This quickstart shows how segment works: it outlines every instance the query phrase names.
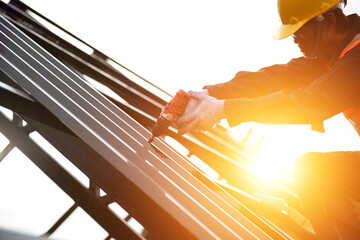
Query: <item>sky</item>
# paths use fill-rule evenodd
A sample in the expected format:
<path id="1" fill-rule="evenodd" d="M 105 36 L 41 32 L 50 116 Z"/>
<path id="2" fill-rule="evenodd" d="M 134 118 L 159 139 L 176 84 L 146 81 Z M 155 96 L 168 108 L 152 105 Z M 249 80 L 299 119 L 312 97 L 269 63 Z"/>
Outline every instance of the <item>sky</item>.
<path id="1" fill-rule="evenodd" d="M 279 41 L 272 39 L 272 34 L 280 23 L 277 12 L 276 0 L 224 0 L 220 1 L 208 0 L 184 0 L 180 1 L 166 0 L 104 0 L 100 1 L 90 0 L 24 0 L 25 3 L 128 68 L 173 95 L 180 89 L 189 90 L 200 90 L 204 85 L 229 81 L 239 70 L 256 71 L 263 67 L 279 63 L 286 63 L 292 58 L 302 56 L 291 38 Z M 254 165 L 263 176 L 276 177 L 282 174 L 288 174 L 296 157 L 308 151 L 360 150 L 360 141 L 355 132 L 343 117 L 339 115 L 325 122 L 326 134 L 311 131 L 309 126 L 279 126 L 245 123 L 232 130 L 243 137 L 249 128 L 255 129 L 251 140 L 255 144 L 263 135 L 265 139 L 258 159 L 254 159 Z M 360 1 L 348 0 L 348 5 L 345 9 L 346 13 L 360 13 Z"/>

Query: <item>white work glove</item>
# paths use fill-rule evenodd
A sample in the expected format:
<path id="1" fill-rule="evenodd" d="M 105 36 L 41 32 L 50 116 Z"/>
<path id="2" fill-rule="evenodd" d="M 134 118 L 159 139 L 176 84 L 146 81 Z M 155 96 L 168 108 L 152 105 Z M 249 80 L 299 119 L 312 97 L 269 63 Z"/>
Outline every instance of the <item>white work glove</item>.
<path id="1" fill-rule="evenodd" d="M 185 133 L 194 129 L 201 130 L 206 130 L 210 129 L 224 117 L 224 100 L 219 100 L 206 94 L 199 92 L 193 93 L 195 92 L 188 92 L 193 96 L 188 104 L 184 115 L 179 118 L 176 122 L 177 126 L 179 127 L 178 134 L 182 135 Z"/>
<path id="2" fill-rule="evenodd" d="M 200 94 L 204 94 L 209 95 L 208 90 L 206 89 L 204 89 L 200 91 L 196 91 L 190 90 L 187 92 L 191 95 Z"/>

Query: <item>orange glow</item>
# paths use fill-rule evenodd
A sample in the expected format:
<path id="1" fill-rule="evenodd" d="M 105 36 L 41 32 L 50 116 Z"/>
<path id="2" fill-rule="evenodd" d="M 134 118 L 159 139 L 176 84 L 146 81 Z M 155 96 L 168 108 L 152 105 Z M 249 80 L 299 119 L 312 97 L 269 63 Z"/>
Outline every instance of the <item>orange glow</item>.
<path id="1" fill-rule="evenodd" d="M 254 153 L 250 163 L 249 168 L 256 174 L 265 179 L 278 182 L 282 180 L 291 178 L 292 170 L 293 165 L 297 156 L 301 155 L 305 151 L 302 151 L 303 147 L 301 147 L 304 138 L 288 139 L 287 134 L 291 131 L 291 127 L 281 128 L 283 127 L 274 126 L 277 128 L 276 133 L 264 131 L 264 135 L 265 139 L 258 151 Z M 292 129 L 296 131 L 296 127 L 292 127 L 295 129 Z M 267 126 L 271 128 L 271 125 Z"/>
<path id="2" fill-rule="evenodd" d="M 360 140 L 356 132 L 345 118 L 340 114 L 324 122 L 326 133 L 313 132 L 308 125 L 279 125 L 245 124 L 244 128 L 252 127 L 254 130 L 254 135 L 250 140 L 252 144 L 256 144 L 260 136 L 264 136 L 265 139 L 258 151 L 253 156 L 249 164 L 249 168 L 256 174 L 263 178 L 280 183 L 284 181 L 292 180 L 292 175 L 293 165 L 297 157 L 307 152 L 352 151 L 360 149 Z M 233 129 L 237 131 L 240 129 Z"/>

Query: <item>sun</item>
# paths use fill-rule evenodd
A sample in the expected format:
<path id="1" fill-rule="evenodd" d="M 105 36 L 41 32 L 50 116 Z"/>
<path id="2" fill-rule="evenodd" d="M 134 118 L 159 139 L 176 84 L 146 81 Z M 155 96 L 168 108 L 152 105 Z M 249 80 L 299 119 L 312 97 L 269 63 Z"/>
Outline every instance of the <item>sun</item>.
<path id="1" fill-rule="evenodd" d="M 342 151 L 355 151 L 360 149 L 360 141 L 355 131 L 343 116 L 342 113 L 329 119 L 324 122 L 326 133 L 312 131 L 309 125 L 269 125 L 257 124 L 251 125 L 255 134 L 263 136 L 264 140 L 258 150 L 253 153 L 249 162 L 249 169 L 262 178 L 280 183 L 286 181 L 292 181 L 293 168 L 296 158 L 307 152 L 319 152 Z"/>
<path id="2" fill-rule="evenodd" d="M 289 130 L 287 127 L 286 129 L 278 130 L 279 131 L 275 134 L 268 133 L 264 135 L 264 140 L 260 148 L 252 154 L 251 159 L 249 165 L 250 170 L 260 177 L 272 181 L 278 182 L 287 181 L 291 181 L 292 177 L 293 166 L 295 161 L 297 157 L 301 155 L 305 152 L 304 147 L 302 143 L 306 141 L 306 137 L 299 139 L 301 138 L 288 139 L 287 135 Z"/>

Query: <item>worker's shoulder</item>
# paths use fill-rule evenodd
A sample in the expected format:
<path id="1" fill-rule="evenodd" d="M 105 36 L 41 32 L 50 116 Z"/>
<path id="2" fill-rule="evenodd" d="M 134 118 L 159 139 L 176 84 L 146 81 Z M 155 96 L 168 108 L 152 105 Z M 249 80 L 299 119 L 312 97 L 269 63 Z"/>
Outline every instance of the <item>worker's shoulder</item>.
<path id="1" fill-rule="evenodd" d="M 319 67 L 324 64 L 316 58 L 305 58 L 303 55 L 302 57 L 294 58 L 289 61 L 286 65 L 290 67 L 292 67 L 299 68 L 297 67 L 304 68 L 315 68 Z"/>

